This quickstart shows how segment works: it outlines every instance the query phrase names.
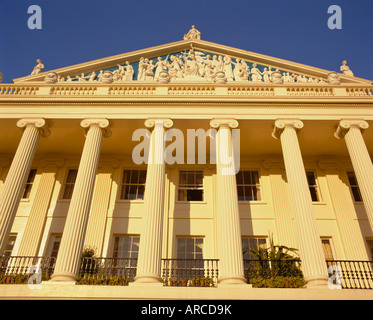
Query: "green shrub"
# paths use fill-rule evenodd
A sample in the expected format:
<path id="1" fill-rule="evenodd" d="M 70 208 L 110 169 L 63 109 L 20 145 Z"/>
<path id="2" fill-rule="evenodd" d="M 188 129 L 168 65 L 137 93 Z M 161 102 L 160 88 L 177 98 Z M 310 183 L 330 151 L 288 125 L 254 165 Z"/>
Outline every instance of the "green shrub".
<path id="1" fill-rule="evenodd" d="M 302 278 L 304 277 L 287 277 L 281 276 L 268 278 L 260 277 L 261 276 L 254 278 L 250 279 L 250 282 L 254 288 L 301 288 L 305 286 L 307 282 Z"/>

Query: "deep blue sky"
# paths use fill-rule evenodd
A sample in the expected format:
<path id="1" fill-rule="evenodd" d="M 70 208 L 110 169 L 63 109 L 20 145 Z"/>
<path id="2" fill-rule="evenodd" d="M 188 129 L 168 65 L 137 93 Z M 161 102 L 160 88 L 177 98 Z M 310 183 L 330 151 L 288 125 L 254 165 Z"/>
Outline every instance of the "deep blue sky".
<path id="1" fill-rule="evenodd" d="M 190 0 L 186 1 L 168 0 L 149 1 L 97 0 L 0 0 L 0 72 L 4 74 L 3 82 L 12 84 L 12 79 L 29 75 L 34 67 L 36 58 L 40 58 L 45 66 L 45 71 L 123 53 L 181 40 L 193 23 L 201 33 L 204 40 L 285 59 L 329 70 L 339 71 L 342 60 L 346 59 L 352 71 L 359 77 L 373 80 L 373 0 L 367 0 Z M 42 7 L 42 30 L 30 30 L 27 26 L 27 21 L 30 16 L 27 12 L 28 7 L 33 4 Z M 329 5 L 339 5 L 342 10 L 342 30 L 330 30 L 326 24 L 330 16 L 327 12 Z"/>

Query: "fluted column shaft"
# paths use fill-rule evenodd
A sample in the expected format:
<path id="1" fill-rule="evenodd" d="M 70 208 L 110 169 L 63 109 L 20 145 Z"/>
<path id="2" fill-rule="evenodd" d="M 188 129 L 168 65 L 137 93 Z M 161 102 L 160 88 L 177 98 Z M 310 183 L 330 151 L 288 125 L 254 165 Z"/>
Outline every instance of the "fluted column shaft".
<path id="1" fill-rule="evenodd" d="M 0 200 L 0 256 L 2 256 L 13 224 L 20 200 L 36 149 L 40 135 L 44 136 L 48 136 L 50 133 L 47 127 L 44 119 L 22 119 L 17 122 L 17 126 L 24 129 L 23 134 L 10 168 L 1 193 Z"/>
<path id="2" fill-rule="evenodd" d="M 273 137 L 280 138 L 281 142 L 285 167 L 288 183 L 290 195 L 290 201 L 292 206 L 299 248 L 300 257 L 302 261 L 302 268 L 305 278 L 308 282 L 308 286 L 325 285 L 326 287 L 328 277 L 325 259 L 313 209 L 312 202 L 304 166 L 297 136 L 297 129 L 303 128 L 303 123 L 298 120 L 276 120 Z"/>
<path id="3" fill-rule="evenodd" d="M 162 283 L 161 272 L 162 247 L 163 229 L 164 201 L 165 189 L 165 165 L 164 152 L 165 148 L 164 135 L 164 127 L 169 128 L 173 125 L 172 121 L 168 119 L 148 119 L 145 123 L 146 127 L 153 128 L 151 136 L 145 191 L 144 202 L 144 207 L 143 226 L 140 238 L 137 273 L 135 280 L 136 283 Z"/>
<path id="4" fill-rule="evenodd" d="M 109 124 L 108 120 L 104 119 L 86 119 L 81 122 L 81 126 L 87 129 L 86 138 L 82 154 L 74 189 L 69 208 L 61 241 L 54 272 L 51 278 L 52 281 L 73 281 L 77 280 L 78 276 L 86 231 L 91 204 L 97 169 L 103 136 L 109 136 L 110 132 L 108 128 Z"/>
<path id="5" fill-rule="evenodd" d="M 339 126 L 335 134 L 337 138 L 344 138 L 359 186 L 364 205 L 369 221 L 371 227 L 373 230 L 373 165 L 362 135 L 362 130 L 368 129 L 369 126 L 367 122 L 362 120 L 340 120 Z"/>
<path id="6" fill-rule="evenodd" d="M 24 232 L 22 238 L 18 253 L 19 256 L 36 256 L 38 253 L 40 244 L 43 234 L 47 215 L 53 191 L 55 184 L 58 167 L 62 166 L 63 160 L 55 161 L 47 161 L 43 165 L 43 170 L 39 184 Z"/>
<path id="7" fill-rule="evenodd" d="M 212 128 L 218 128 L 216 139 L 216 148 L 217 188 L 217 216 L 218 236 L 219 258 L 219 282 L 222 284 L 243 284 L 247 282 L 244 277 L 242 244 L 236 180 L 232 135 L 231 128 L 236 128 L 238 124 L 237 120 L 227 119 L 214 119 L 209 123 Z"/>

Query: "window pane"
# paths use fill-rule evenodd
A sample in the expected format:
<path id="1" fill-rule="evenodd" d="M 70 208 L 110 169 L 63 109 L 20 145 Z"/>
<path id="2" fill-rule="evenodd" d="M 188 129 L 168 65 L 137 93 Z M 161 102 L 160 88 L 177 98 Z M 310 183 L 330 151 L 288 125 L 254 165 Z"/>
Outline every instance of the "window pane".
<path id="1" fill-rule="evenodd" d="M 203 201 L 203 190 L 187 190 L 187 201 Z"/>
<path id="2" fill-rule="evenodd" d="M 131 173 L 131 178 L 130 183 L 132 184 L 136 184 L 138 183 L 139 171 L 137 170 L 132 170 Z"/>
<path id="3" fill-rule="evenodd" d="M 73 170 L 69 170 L 68 175 L 66 181 L 68 183 L 75 183 L 78 170 L 74 169 Z"/>
<path id="4" fill-rule="evenodd" d="M 252 184 L 250 171 L 245 171 L 243 172 L 244 184 Z"/>
<path id="5" fill-rule="evenodd" d="M 312 201 L 319 201 L 317 190 L 315 187 L 311 187 L 309 188 L 310 190 Z"/>
<path id="6" fill-rule="evenodd" d="M 188 178 L 187 182 L 189 186 L 194 186 L 195 184 L 195 177 L 194 172 L 188 172 Z"/>
<path id="7" fill-rule="evenodd" d="M 245 200 L 244 191 L 244 187 L 238 186 L 237 188 L 238 196 L 238 200 L 243 201 Z"/>
<path id="8" fill-rule="evenodd" d="M 139 183 L 141 184 L 145 184 L 146 182 L 146 175 L 147 171 L 145 170 L 141 170 L 140 172 L 139 179 Z"/>
<path id="9" fill-rule="evenodd" d="M 248 201 L 254 200 L 252 194 L 252 187 L 246 187 L 244 188 L 245 192 L 245 200 Z"/>
<path id="10" fill-rule="evenodd" d="M 203 183 L 203 173 L 201 172 L 197 172 L 196 175 L 196 185 L 202 185 Z"/>
<path id="11" fill-rule="evenodd" d="M 124 170 L 123 177 L 123 178 L 122 182 L 128 184 L 130 181 L 131 171 L 129 170 Z"/>
<path id="12" fill-rule="evenodd" d="M 144 198 L 144 196 L 145 186 L 139 186 L 138 189 L 137 199 L 139 199 L 143 200 Z"/>
<path id="13" fill-rule="evenodd" d="M 313 172 L 307 172 L 307 178 L 309 186 L 316 185 L 315 177 Z"/>
<path id="14" fill-rule="evenodd" d="M 27 180 L 27 183 L 33 183 L 36 175 L 37 170 L 35 169 L 31 169 Z"/>
<path id="15" fill-rule="evenodd" d="M 353 195 L 355 201 L 357 202 L 361 202 L 362 200 L 362 199 L 359 188 L 357 187 L 351 187 L 351 188 Z"/>
<path id="16" fill-rule="evenodd" d="M 242 171 L 239 171 L 236 175 L 236 183 L 239 184 L 243 184 L 243 175 Z"/>
<path id="17" fill-rule="evenodd" d="M 352 186 L 353 185 L 358 185 L 355 174 L 352 172 L 347 172 L 350 185 Z"/>
<path id="18" fill-rule="evenodd" d="M 180 172 L 179 184 L 182 185 L 186 185 L 186 172 Z"/>

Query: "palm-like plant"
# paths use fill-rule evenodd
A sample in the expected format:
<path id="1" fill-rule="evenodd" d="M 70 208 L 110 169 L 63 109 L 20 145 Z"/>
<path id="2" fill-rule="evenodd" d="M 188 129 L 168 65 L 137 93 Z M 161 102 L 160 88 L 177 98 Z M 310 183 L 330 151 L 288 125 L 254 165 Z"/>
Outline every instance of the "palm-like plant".
<path id="1" fill-rule="evenodd" d="M 250 247 L 250 253 L 253 258 L 255 267 L 250 269 L 250 273 L 254 273 L 256 276 L 260 276 L 266 278 L 279 276 L 292 277 L 303 277 L 302 271 L 300 269 L 300 260 L 298 256 L 297 249 L 288 247 L 283 245 L 275 245 L 272 236 L 269 237 L 269 248 L 264 248 L 257 245 L 256 249 Z"/>

